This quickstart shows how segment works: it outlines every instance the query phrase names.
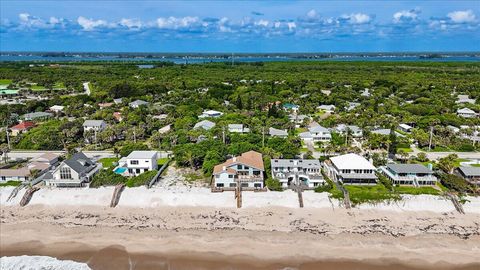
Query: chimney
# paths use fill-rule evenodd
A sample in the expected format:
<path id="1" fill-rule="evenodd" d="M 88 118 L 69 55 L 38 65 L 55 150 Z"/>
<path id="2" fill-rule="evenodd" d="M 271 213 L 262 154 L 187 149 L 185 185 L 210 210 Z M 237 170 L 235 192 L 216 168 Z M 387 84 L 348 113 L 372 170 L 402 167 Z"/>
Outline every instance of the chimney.
<path id="1" fill-rule="evenodd" d="M 233 162 L 236 162 L 237 158 L 235 157 L 233 157 Z"/>
<path id="2" fill-rule="evenodd" d="M 222 169 L 223 170 L 225 171 L 226 170 L 226 166 L 223 166 Z"/>

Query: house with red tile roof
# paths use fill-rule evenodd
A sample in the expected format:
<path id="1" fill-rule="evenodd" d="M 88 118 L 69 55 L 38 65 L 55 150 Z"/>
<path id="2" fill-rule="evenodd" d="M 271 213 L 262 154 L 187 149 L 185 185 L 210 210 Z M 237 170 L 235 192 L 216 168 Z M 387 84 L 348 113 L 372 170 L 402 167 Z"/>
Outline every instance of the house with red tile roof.
<path id="1" fill-rule="evenodd" d="M 21 123 L 11 127 L 10 130 L 11 130 L 11 134 L 12 136 L 16 136 L 27 131 L 32 128 L 36 126 L 37 125 L 33 122 L 29 121 L 23 121 Z"/>
<path id="2" fill-rule="evenodd" d="M 264 188 L 264 172 L 265 172 L 262 154 L 255 151 L 249 151 L 228 160 L 221 164 L 215 165 L 213 173 L 213 184 L 215 188 L 235 188 L 239 183 L 242 187 L 255 188 Z"/>

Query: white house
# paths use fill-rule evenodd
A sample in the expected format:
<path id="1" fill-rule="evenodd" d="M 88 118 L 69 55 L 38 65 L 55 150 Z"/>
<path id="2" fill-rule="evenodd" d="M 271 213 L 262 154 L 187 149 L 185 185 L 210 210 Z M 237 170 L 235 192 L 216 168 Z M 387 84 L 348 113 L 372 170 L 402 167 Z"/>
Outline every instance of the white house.
<path id="1" fill-rule="evenodd" d="M 158 167 L 157 162 L 157 151 L 133 151 L 126 157 L 120 159 L 117 166 L 114 170 L 115 173 L 121 174 L 127 176 L 135 176 L 151 170 L 157 170 Z"/>
<path id="2" fill-rule="evenodd" d="M 309 126 L 309 131 L 300 133 L 299 135 L 302 140 L 307 141 L 320 142 L 318 141 L 325 142 L 330 141 L 331 139 L 331 134 L 330 130 L 326 128 L 319 125 L 314 125 L 310 127 Z"/>
<path id="3" fill-rule="evenodd" d="M 220 117 L 224 114 L 223 113 L 218 111 L 212 110 L 204 110 L 202 114 L 197 117 L 200 118 L 210 118 L 208 117 L 216 118 Z"/>
<path id="4" fill-rule="evenodd" d="M 409 133 L 413 130 L 413 127 L 407 124 L 401 123 L 403 124 L 399 124 L 398 129 L 404 132 Z"/>
<path id="5" fill-rule="evenodd" d="M 348 102 L 348 106 L 347 104 L 346 109 L 347 111 L 351 111 L 353 110 L 362 104 L 354 102 Z"/>
<path id="6" fill-rule="evenodd" d="M 466 103 L 475 104 L 476 100 L 475 99 L 471 99 L 470 100 L 469 95 L 459 95 L 458 94 L 456 103 L 459 104 Z"/>
<path id="7" fill-rule="evenodd" d="M 296 128 L 300 127 L 300 125 L 304 123 L 305 119 L 310 120 L 311 118 L 310 116 L 304 115 L 290 114 L 289 117 L 290 122 L 294 123 Z"/>
<path id="8" fill-rule="evenodd" d="M 50 153 L 46 153 L 34 158 L 25 166 L 20 168 L 12 169 L 0 169 L 0 182 L 15 181 L 23 181 L 21 182 L 32 180 L 33 177 L 39 177 L 52 167 L 58 163 L 58 155 Z M 33 171 L 37 171 L 36 176 L 32 175 Z"/>
<path id="9" fill-rule="evenodd" d="M 101 120 L 87 120 L 83 123 L 83 127 L 85 132 L 91 130 L 99 132 L 104 130 L 106 128 L 106 124 L 105 121 Z"/>
<path id="10" fill-rule="evenodd" d="M 300 159 L 271 159 L 271 170 L 273 179 L 278 179 L 284 188 L 288 188 L 292 184 L 305 186 L 311 188 L 321 185 L 325 183 L 325 181 L 321 173 L 321 165 L 319 160 L 315 159 L 308 159 L 304 160 Z"/>
<path id="11" fill-rule="evenodd" d="M 122 104 L 123 100 L 122 98 L 118 98 L 113 100 L 115 104 Z"/>
<path id="12" fill-rule="evenodd" d="M 244 153 L 239 156 L 229 159 L 223 163 L 215 166 L 213 173 L 213 187 L 222 189 L 227 188 L 235 188 L 239 182 L 243 188 L 264 188 L 264 165 L 261 153 L 253 151 L 248 152 Z"/>
<path id="13" fill-rule="evenodd" d="M 336 108 L 336 106 L 334 105 L 321 105 L 317 107 L 317 110 L 323 111 L 327 113 L 333 114 L 335 112 Z"/>
<path id="14" fill-rule="evenodd" d="M 376 172 L 376 168 L 368 161 L 363 157 L 353 153 L 333 157 L 326 161 L 324 166 L 327 174 L 333 181 L 343 182 L 341 183 L 345 184 L 375 184 L 377 180 Z"/>
<path id="15" fill-rule="evenodd" d="M 136 100 L 134 101 L 129 103 L 129 107 L 134 108 L 134 109 L 138 108 L 142 106 L 148 106 L 149 102 L 148 102 L 141 100 Z"/>
<path id="16" fill-rule="evenodd" d="M 380 167 L 381 172 L 396 185 L 409 185 L 416 186 L 435 185 L 438 179 L 432 174 L 434 173 L 431 169 L 424 166 L 420 164 L 388 164 L 385 166 Z"/>
<path id="17" fill-rule="evenodd" d="M 214 127 L 215 127 L 215 123 L 208 120 L 202 120 L 194 125 L 194 129 L 200 129 L 209 130 Z"/>
<path id="18" fill-rule="evenodd" d="M 48 109 L 51 111 L 57 113 L 63 112 L 64 108 L 64 106 L 56 105 L 52 106 Z"/>
<path id="19" fill-rule="evenodd" d="M 250 129 L 246 127 L 245 128 L 243 124 L 229 124 L 228 127 L 228 131 L 232 133 L 249 133 L 250 131 Z"/>
<path id="20" fill-rule="evenodd" d="M 81 153 L 75 153 L 71 158 L 64 161 L 51 173 L 47 173 L 44 178 L 46 186 L 63 187 L 80 187 L 84 186 L 91 181 L 93 177 L 102 167 L 101 163 L 97 164 Z"/>
<path id="21" fill-rule="evenodd" d="M 159 129 L 158 131 L 160 134 L 164 134 L 169 132 L 170 130 L 171 132 L 171 125 L 169 125 L 171 124 L 167 125 Z"/>
<path id="22" fill-rule="evenodd" d="M 277 128 L 270 127 L 269 130 L 269 135 L 273 137 L 279 137 L 284 138 L 288 137 L 288 133 L 287 130 L 275 129 Z"/>
<path id="23" fill-rule="evenodd" d="M 477 113 L 474 111 L 468 108 L 457 109 L 457 115 L 461 117 L 468 118 L 473 118 L 477 116 Z"/>

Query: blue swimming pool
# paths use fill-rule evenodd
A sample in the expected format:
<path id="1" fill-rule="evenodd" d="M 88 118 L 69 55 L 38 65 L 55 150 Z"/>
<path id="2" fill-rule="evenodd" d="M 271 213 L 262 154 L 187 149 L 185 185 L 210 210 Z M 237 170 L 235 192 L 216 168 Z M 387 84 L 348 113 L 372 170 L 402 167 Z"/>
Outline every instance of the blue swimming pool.
<path id="1" fill-rule="evenodd" d="M 118 174 L 122 174 L 128 169 L 124 167 L 119 167 L 115 169 L 114 172 Z"/>

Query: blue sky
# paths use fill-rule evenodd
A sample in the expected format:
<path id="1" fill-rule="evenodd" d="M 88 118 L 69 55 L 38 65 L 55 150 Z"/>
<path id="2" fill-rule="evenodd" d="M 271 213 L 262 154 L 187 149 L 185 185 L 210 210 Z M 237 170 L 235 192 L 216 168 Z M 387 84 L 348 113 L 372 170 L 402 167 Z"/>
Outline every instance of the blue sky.
<path id="1" fill-rule="evenodd" d="M 0 51 L 63 51 L 166 52 L 370 52 L 383 51 L 387 52 L 404 51 L 480 51 L 480 1 L 353 1 L 156 1 L 59 1 L 45 1 L 1 0 L 0 5 Z"/>

